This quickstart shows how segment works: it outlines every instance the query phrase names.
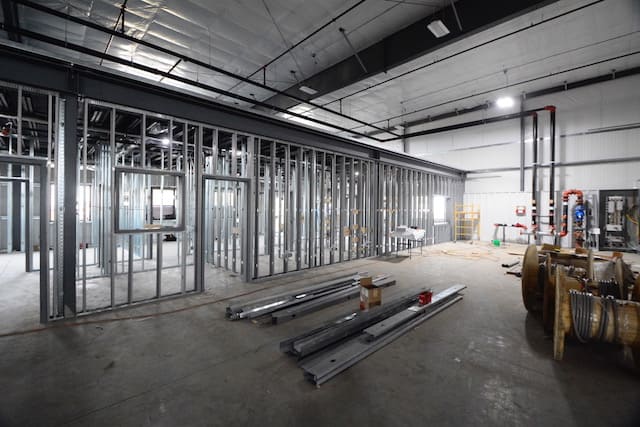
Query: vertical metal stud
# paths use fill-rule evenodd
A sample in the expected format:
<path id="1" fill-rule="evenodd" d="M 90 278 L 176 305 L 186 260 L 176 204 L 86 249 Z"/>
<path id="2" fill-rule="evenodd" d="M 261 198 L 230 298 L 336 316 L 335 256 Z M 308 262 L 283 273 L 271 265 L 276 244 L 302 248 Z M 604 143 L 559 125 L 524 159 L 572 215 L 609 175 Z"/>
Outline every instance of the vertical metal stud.
<path id="1" fill-rule="evenodd" d="M 257 278 L 259 274 L 259 240 L 260 230 L 259 223 L 261 210 L 265 209 L 260 207 L 260 178 L 261 164 L 260 139 L 256 137 L 257 138 L 251 138 L 255 161 L 251 161 L 252 157 L 250 155 L 250 164 L 255 164 L 255 169 L 246 175 L 252 178 L 253 202 L 252 211 L 254 216 L 253 221 L 252 232 L 254 237 L 253 246 L 253 254 L 252 265 L 254 266 L 252 278 Z"/>
<path id="2" fill-rule="evenodd" d="M 296 260 L 296 270 L 301 270 L 302 254 L 302 218 L 306 216 L 303 208 L 302 199 L 303 186 L 302 183 L 302 176 L 304 172 L 304 165 L 303 150 L 301 147 L 296 150 L 296 160 L 295 175 L 296 179 L 295 188 L 295 208 L 297 213 L 296 218 L 295 234 L 296 234 L 295 252 Z M 308 228 L 304 230 L 308 235 Z"/>
<path id="3" fill-rule="evenodd" d="M 309 185 L 308 210 L 308 222 L 309 226 L 307 235 L 309 252 L 308 265 L 310 267 L 316 266 L 316 253 L 317 231 L 317 212 L 318 208 L 317 201 L 317 177 L 316 173 L 317 167 L 317 154 L 315 150 L 311 150 L 311 152 L 308 163 L 309 163 L 309 172 L 310 176 Z"/>
<path id="4" fill-rule="evenodd" d="M 291 160 L 290 151 L 290 146 L 286 143 L 285 148 L 284 182 L 284 184 L 281 188 L 281 193 L 284 193 L 284 231 L 283 270 L 284 273 L 288 272 L 289 268 L 288 262 L 291 249 L 289 244 L 290 224 L 292 215 L 290 203 L 291 194 L 290 187 L 290 164 Z"/>
<path id="5" fill-rule="evenodd" d="M 133 301 L 133 241 L 133 234 L 128 234 L 128 259 L 127 282 L 127 302 L 130 303 Z"/>
<path id="6" fill-rule="evenodd" d="M 345 205 L 346 203 L 346 166 L 347 158 L 341 155 L 340 170 L 340 186 L 339 203 L 340 227 L 338 237 L 339 235 L 339 262 L 344 262 L 344 248 L 346 236 L 345 237 L 346 232 L 345 228 L 347 224 L 346 216 L 348 216 L 348 211 Z"/>
<path id="7" fill-rule="evenodd" d="M 213 185 L 213 189 L 216 201 L 214 206 L 213 213 L 215 215 L 214 219 L 216 255 L 216 267 L 222 267 L 222 249 L 223 245 L 222 241 L 223 237 L 222 235 L 223 225 L 222 226 L 223 218 L 223 202 L 222 185 L 217 181 L 212 181 Z"/>
<path id="8" fill-rule="evenodd" d="M 114 188 L 115 184 L 115 170 L 112 166 L 116 164 L 115 153 L 115 136 L 116 110 L 111 107 L 110 114 L 110 144 L 109 157 L 110 159 L 108 173 L 110 177 L 109 182 L 109 186 L 111 190 L 110 199 L 110 208 L 108 217 L 110 222 L 109 237 L 109 241 L 110 252 L 109 256 L 110 272 L 110 304 L 112 308 L 115 306 L 115 277 L 117 266 L 117 256 L 116 235 L 114 234 L 116 217 L 119 213 L 115 211 L 116 201 L 116 192 Z"/>
<path id="9" fill-rule="evenodd" d="M 274 267 L 275 263 L 274 256 L 275 249 L 274 245 L 276 240 L 275 235 L 277 229 L 279 233 L 278 228 L 275 223 L 275 207 L 276 199 L 275 201 L 276 171 L 276 142 L 272 141 L 270 145 L 270 152 L 271 156 L 270 161 L 270 167 L 269 206 L 270 208 L 268 213 L 269 215 L 268 225 L 269 235 L 269 274 L 270 276 L 274 274 Z"/>
<path id="10" fill-rule="evenodd" d="M 357 202 L 355 204 L 355 222 L 357 230 L 353 230 L 355 237 L 356 259 L 360 258 L 361 254 L 362 243 L 363 233 L 362 235 L 363 211 L 364 207 L 363 202 L 363 186 L 362 184 L 364 180 L 363 167 L 364 160 L 358 160 L 358 170 L 354 173 L 358 176 L 354 180 L 354 188 L 356 191 Z"/>
<path id="11" fill-rule="evenodd" d="M 347 212 L 348 218 L 348 226 L 349 230 L 348 239 L 348 260 L 352 260 L 353 245 L 354 241 L 353 236 L 354 215 L 356 211 L 355 206 L 355 161 L 352 157 L 350 160 L 350 164 L 348 188 L 348 208 Z"/>
<path id="12" fill-rule="evenodd" d="M 204 184 L 203 175 L 204 161 L 203 134 L 204 130 L 202 126 L 198 126 L 198 135 L 195 146 L 195 184 L 196 188 L 195 201 L 195 216 L 194 233 L 195 237 L 194 242 L 194 257 L 195 291 L 204 292 L 204 264 L 205 260 L 204 241 L 205 234 L 204 220 L 205 216 L 204 207 Z"/>
<path id="13" fill-rule="evenodd" d="M 320 229 L 319 260 L 319 266 L 325 265 L 326 230 L 326 221 L 325 217 L 326 209 L 326 167 L 327 157 L 326 152 L 322 152 L 320 156 L 321 161 L 320 176 L 320 183 L 319 212 Z"/>
<path id="14" fill-rule="evenodd" d="M 331 214 L 330 223 L 330 257 L 329 261 L 332 265 L 335 261 L 336 243 L 336 228 L 340 228 L 337 219 L 338 195 L 337 188 L 338 190 L 336 171 L 337 161 L 337 157 L 334 153 L 331 157 L 331 205 L 330 216 Z"/>
<path id="15" fill-rule="evenodd" d="M 40 322 L 43 323 L 47 322 L 49 317 L 49 248 L 48 240 L 49 218 L 49 195 L 48 166 L 46 163 L 40 167 L 40 252 Z M 49 144 L 52 141 L 48 139 Z"/>
<path id="16" fill-rule="evenodd" d="M 229 270 L 229 250 L 230 228 L 231 212 L 232 208 L 231 204 L 236 202 L 235 198 L 231 198 L 230 195 L 229 181 L 223 181 L 224 185 L 224 190 L 222 191 L 225 202 L 223 204 L 223 215 L 222 219 L 223 227 L 223 234 L 224 266 L 225 270 Z M 228 170 L 230 170 L 232 165 L 228 165 Z"/>
<path id="17" fill-rule="evenodd" d="M 88 125 L 88 104 L 85 99 L 83 102 L 83 139 L 82 158 L 81 163 L 83 167 L 82 172 L 82 182 L 83 202 L 86 205 L 81 208 L 84 212 L 84 217 L 81 226 L 82 258 L 81 262 L 82 266 L 81 277 L 82 275 L 82 312 L 86 311 L 87 289 L 87 260 L 86 253 L 87 249 L 86 228 L 87 219 L 86 200 L 87 195 L 86 190 L 88 185 L 87 178 Z"/>
<path id="18" fill-rule="evenodd" d="M 156 298 L 159 298 L 162 294 L 162 275 L 163 253 L 163 248 L 162 233 L 156 233 L 156 247 L 157 251 L 156 260 Z"/>

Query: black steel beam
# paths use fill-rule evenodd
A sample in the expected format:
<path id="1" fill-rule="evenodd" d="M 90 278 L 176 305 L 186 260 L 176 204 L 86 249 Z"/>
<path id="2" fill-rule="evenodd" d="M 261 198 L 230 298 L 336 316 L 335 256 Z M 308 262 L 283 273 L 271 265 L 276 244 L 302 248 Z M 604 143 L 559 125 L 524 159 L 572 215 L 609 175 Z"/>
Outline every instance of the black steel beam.
<path id="1" fill-rule="evenodd" d="M 476 0 L 458 0 L 455 4 L 458 14 L 464 23 L 463 30 L 459 30 L 454 9 L 449 6 L 418 21 L 404 28 L 376 43 L 359 51 L 354 55 L 289 88 L 284 93 L 310 99 L 322 96 L 377 74 L 384 73 L 393 68 L 502 22 L 553 2 L 557 0 L 493 0 L 480 2 Z M 434 37 L 427 28 L 428 23 L 440 19 L 450 29 L 450 34 L 440 38 Z M 267 100 L 267 103 L 288 109 L 299 103 L 284 95 L 277 95 Z M 298 87 L 302 85 L 310 87 L 318 92 L 312 96 L 302 93 Z M 357 58 L 361 58 L 367 70 L 365 73 Z"/>
<path id="2" fill-rule="evenodd" d="M 18 8 L 16 3 L 11 0 L 2 0 L 2 9 L 5 23 L 12 27 L 19 28 Z M 21 43 L 22 41 L 20 34 L 12 31 L 7 31 L 8 39 L 15 42 Z"/>
<path id="3" fill-rule="evenodd" d="M 8 46 L 0 45 L 0 52 L 3 58 L 3 65 L 0 69 L 0 80 L 37 87 L 62 93 L 75 94 L 102 101 L 165 114 L 257 135 L 268 138 L 309 146 L 342 154 L 372 159 L 400 162 L 407 166 L 443 175 L 460 177 L 464 176 L 464 172 L 458 169 L 426 161 L 400 153 L 382 149 L 333 135 L 268 115 L 237 108 L 155 85 L 126 77 L 48 57 Z M 75 77 L 72 81 L 70 75 Z"/>

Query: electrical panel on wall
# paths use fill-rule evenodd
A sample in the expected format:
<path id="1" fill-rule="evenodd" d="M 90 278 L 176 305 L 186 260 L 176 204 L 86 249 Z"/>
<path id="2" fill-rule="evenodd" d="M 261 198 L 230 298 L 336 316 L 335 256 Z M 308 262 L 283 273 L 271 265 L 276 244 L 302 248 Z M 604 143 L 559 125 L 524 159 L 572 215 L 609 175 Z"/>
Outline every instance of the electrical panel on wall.
<path id="1" fill-rule="evenodd" d="M 638 224 L 639 215 L 638 208 L 638 190 L 600 190 L 600 226 L 601 230 L 600 239 L 600 250 L 637 251 L 639 243 L 640 232 Z"/>
<path id="2" fill-rule="evenodd" d="M 585 196 L 586 218 L 585 226 L 586 230 L 586 240 L 583 247 L 599 250 L 599 242 L 600 230 L 598 221 L 597 202 L 597 195 L 592 193 L 587 193 Z M 575 215 L 575 208 L 574 210 L 574 217 Z"/>

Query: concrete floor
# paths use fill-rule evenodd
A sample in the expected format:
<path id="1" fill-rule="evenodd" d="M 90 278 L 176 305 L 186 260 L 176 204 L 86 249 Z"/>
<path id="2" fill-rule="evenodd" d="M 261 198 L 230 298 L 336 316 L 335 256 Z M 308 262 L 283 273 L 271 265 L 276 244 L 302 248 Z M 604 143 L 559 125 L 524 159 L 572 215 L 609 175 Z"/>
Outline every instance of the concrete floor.
<path id="1" fill-rule="evenodd" d="M 568 340 L 564 362 L 552 361 L 552 341 L 544 333 L 538 321 L 527 314 L 521 302 L 519 279 L 505 274 L 499 263 L 515 258 L 508 251 L 523 251 L 523 247 L 491 248 L 483 244 L 452 243 L 433 246 L 417 257 L 361 260 L 251 284 L 240 283 L 201 295 L 142 306 L 138 308 L 84 318 L 86 323 L 0 338 L 0 375 L 3 393 L 0 405 L 0 425 L 107 425 L 111 426 L 176 425 L 413 425 L 640 426 L 640 377 L 616 346 L 584 345 Z M 351 301 L 281 325 L 260 326 L 247 322 L 231 322 L 224 319 L 225 297 L 251 291 L 251 298 L 293 287 L 298 281 L 318 281 L 348 272 L 363 271 L 394 274 L 399 284 L 384 291 L 383 298 L 427 284 L 437 291 L 457 282 L 468 286 L 463 300 L 317 389 L 305 380 L 295 361 L 279 352 L 278 343 L 358 305 Z"/>

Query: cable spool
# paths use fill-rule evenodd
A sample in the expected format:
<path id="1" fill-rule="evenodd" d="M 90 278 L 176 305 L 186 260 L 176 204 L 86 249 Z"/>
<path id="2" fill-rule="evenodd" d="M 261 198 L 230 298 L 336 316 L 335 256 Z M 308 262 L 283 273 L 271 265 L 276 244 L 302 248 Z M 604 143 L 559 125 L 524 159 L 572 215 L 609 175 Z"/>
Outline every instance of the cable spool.
<path id="1" fill-rule="evenodd" d="M 640 303 L 616 299 L 609 297 L 598 297 L 586 292 L 582 292 L 572 289 L 574 278 L 567 277 L 562 269 L 556 269 L 555 278 L 556 286 L 555 295 L 554 336 L 554 359 L 562 360 L 564 353 L 565 334 L 573 334 L 580 342 L 594 341 L 616 343 L 631 346 L 636 365 L 640 367 Z"/>
<path id="2" fill-rule="evenodd" d="M 640 286 L 632 286 L 634 279 L 629 266 L 620 257 L 615 257 L 613 261 L 595 257 L 592 250 L 576 249 L 576 253 L 557 252 L 557 248 L 543 247 L 540 252 L 535 245 L 530 245 L 525 251 L 522 270 L 522 298 L 526 309 L 531 312 L 542 312 L 545 329 L 551 332 L 553 324 L 555 293 L 555 270 L 559 268 L 564 270 L 568 276 L 578 278 L 583 284 L 578 290 L 586 289 L 598 295 L 612 296 L 618 299 L 629 299 L 632 292 L 638 296 L 630 298 L 640 302 Z"/>
<path id="3" fill-rule="evenodd" d="M 529 245 L 525 252 L 522 264 L 522 270 L 521 287 L 523 303 L 526 309 L 530 312 L 536 312 L 541 310 L 542 287 L 540 285 L 540 279 L 546 277 L 543 275 L 539 275 L 540 271 L 538 253 L 536 245 Z"/>
<path id="4" fill-rule="evenodd" d="M 589 318 L 591 314 L 593 301 L 590 294 L 581 292 L 574 290 L 569 291 L 571 306 L 571 311 L 574 335 L 580 342 L 584 343 L 588 342 L 589 338 L 590 323 Z"/>

